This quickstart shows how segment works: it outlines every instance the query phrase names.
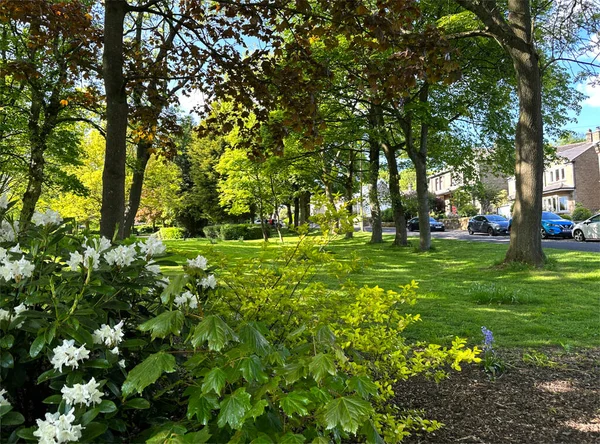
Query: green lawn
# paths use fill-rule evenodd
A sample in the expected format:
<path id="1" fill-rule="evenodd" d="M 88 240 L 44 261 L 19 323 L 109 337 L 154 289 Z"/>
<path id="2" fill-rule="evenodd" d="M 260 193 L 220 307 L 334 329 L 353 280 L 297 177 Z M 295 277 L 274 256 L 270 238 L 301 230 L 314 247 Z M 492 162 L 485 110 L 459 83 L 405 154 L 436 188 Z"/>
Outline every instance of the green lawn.
<path id="1" fill-rule="evenodd" d="M 357 234 L 353 240 L 339 239 L 329 247 L 341 259 L 348 258 L 352 252 L 358 253 L 368 266 L 350 278 L 360 284 L 377 285 L 386 289 L 394 289 L 415 279 L 419 284 L 419 301 L 410 311 L 421 314 L 423 321 L 405 332 L 409 338 L 447 344 L 455 335 L 468 338 L 471 343 L 481 342 L 480 327 L 484 326 L 493 331 L 497 345 L 524 347 L 555 346 L 600 347 L 600 254 L 548 249 L 546 253 L 550 259 L 550 264 L 545 270 L 535 270 L 522 267 L 500 268 L 496 266 L 504 256 L 507 245 L 479 242 L 444 240 L 433 240 L 434 251 L 424 254 L 415 252 L 413 248 L 391 248 L 391 236 L 384 236 L 386 243 L 379 245 L 368 245 L 369 234 Z M 261 241 L 231 241 L 212 244 L 205 240 L 165 241 L 175 261 L 182 263 L 200 253 L 214 258 L 221 254 L 233 261 L 262 254 L 265 244 Z M 278 255 L 279 245 L 274 240 L 268 244 L 267 255 Z M 323 281 L 334 286 L 334 280 L 324 276 Z M 293 244 L 296 238 L 285 238 L 287 245 Z M 412 238 L 414 245 L 418 243 L 417 238 Z M 175 271 L 166 269 L 167 273 Z"/>

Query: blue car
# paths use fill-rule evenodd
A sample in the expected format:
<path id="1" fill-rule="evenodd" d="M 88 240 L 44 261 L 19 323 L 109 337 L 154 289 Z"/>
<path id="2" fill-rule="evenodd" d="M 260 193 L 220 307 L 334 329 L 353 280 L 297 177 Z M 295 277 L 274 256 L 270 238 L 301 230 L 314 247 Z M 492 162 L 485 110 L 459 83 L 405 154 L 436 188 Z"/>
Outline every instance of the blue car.
<path id="1" fill-rule="evenodd" d="M 554 213 L 546 211 L 542 212 L 541 231 L 541 235 L 542 239 L 546 239 L 549 237 L 554 237 L 573 238 L 573 228 L 574 224 L 569 220 L 564 219 Z M 512 218 L 509 223 L 509 231 L 511 228 Z"/>

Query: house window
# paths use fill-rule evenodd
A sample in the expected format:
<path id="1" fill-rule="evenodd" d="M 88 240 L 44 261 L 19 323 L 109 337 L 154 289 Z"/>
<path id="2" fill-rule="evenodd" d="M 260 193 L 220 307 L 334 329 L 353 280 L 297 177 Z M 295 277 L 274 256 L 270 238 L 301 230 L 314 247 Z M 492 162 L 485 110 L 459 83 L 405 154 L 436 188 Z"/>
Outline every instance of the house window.
<path id="1" fill-rule="evenodd" d="M 564 179 L 565 179 L 565 171 L 564 169 L 565 168 L 561 169 L 561 178 Z"/>
<path id="2" fill-rule="evenodd" d="M 554 174 L 552 170 L 550 173 L 550 182 L 554 182 Z"/>
<path id="3" fill-rule="evenodd" d="M 565 211 L 565 213 L 568 209 L 568 197 L 566 196 L 561 196 L 559 199 L 559 203 L 558 210 L 562 212 L 563 211 Z"/>

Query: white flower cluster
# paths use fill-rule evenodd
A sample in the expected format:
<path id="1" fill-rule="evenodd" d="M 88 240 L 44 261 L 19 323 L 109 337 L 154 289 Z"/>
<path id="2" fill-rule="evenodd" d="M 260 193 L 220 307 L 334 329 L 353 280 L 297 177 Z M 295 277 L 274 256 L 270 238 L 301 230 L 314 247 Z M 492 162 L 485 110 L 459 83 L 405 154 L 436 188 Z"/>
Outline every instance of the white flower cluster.
<path id="1" fill-rule="evenodd" d="M 109 265 L 115 265 L 119 267 L 129 266 L 137 257 L 137 252 L 134 245 L 128 245 L 130 246 L 121 245 L 109 251 L 104 254 L 104 258 Z"/>
<path id="2" fill-rule="evenodd" d="M 3 193 L 0 197 L 0 209 L 7 209 L 9 202 L 8 196 L 7 193 Z"/>
<path id="3" fill-rule="evenodd" d="M 0 226 L 0 242 L 11 242 L 15 241 L 16 237 L 16 233 L 18 232 L 18 221 L 14 221 L 14 226 L 5 220 L 3 220 Z"/>
<path id="4" fill-rule="evenodd" d="M 9 406 L 11 405 L 10 402 L 3 396 L 7 393 L 6 390 L 2 389 L 0 391 L 0 406 Z"/>
<path id="5" fill-rule="evenodd" d="M 111 245 L 109 240 L 102 236 L 100 239 L 94 239 L 90 241 L 86 238 L 83 245 L 87 244 L 86 248 L 83 254 L 77 252 L 73 252 L 70 254 L 70 258 L 67 262 L 67 264 L 72 271 L 77 271 L 81 264 L 87 271 L 91 266 L 94 270 L 98 269 L 101 255 L 101 253 L 108 249 Z"/>
<path id="6" fill-rule="evenodd" d="M 166 246 L 162 242 L 162 241 L 155 236 L 150 236 L 145 243 L 141 243 L 141 242 L 137 244 L 141 252 L 145 254 L 147 259 L 157 255 L 163 254 L 166 250 Z"/>
<path id="7" fill-rule="evenodd" d="M 160 266 L 157 264 L 153 262 L 148 262 L 145 267 L 148 271 L 149 272 L 155 275 L 161 274 L 160 273 Z"/>
<path id="8" fill-rule="evenodd" d="M 72 425 L 75 418 L 74 413 L 74 407 L 66 415 L 62 415 L 58 412 L 51 414 L 46 412 L 45 420 L 36 419 L 38 428 L 32 435 L 39 437 L 39 444 L 58 444 L 73 441 L 78 441 L 82 434 L 81 432 L 83 428 L 81 425 Z"/>
<path id="9" fill-rule="evenodd" d="M 74 340 L 63 340 L 63 344 L 54 348 L 53 351 L 54 354 L 51 360 L 51 364 L 53 364 L 54 368 L 62 372 L 62 366 L 65 365 L 74 368 L 78 368 L 79 362 L 89 358 L 90 351 L 83 346 L 76 348 L 74 345 Z"/>
<path id="10" fill-rule="evenodd" d="M 186 291 L 180 295 L 175 297 L 174 302 L 176 306 L 180 307 L 184 305 L 188 305 L 189 307 L 193 309 L 197 308 L 198 304 L 197 298 L 189 291 Z"/>
<path id="11" fill-rule="evenodd" d="M 27 306 L 23 303 L 22 303 L 15 307 L 14 308 L 14 314 L 15 312 L 14 319 L 18 318 L 20 314 L 27 310 Z M 8 310 L 0 309 L 0 321 L 4 320 L 8 320 L 10 322 L 13 318 Z M 22 326 L 23 322 L 20 322 L 17 326 L 18 329 Z"/>
<path id="12" fill-rule="evenodd" d="M 215 276 L 212 274 L 201 280 L 200 285 L 205 289 L 209 288 L 213 289 L 216 287 L 217 283 Z"/>
<path id="13" fill-rule="evenodd" d="M 206 270 L 208 265 L 207 264 L 207 259 L 201 255 L 199 255 L 194 259 L 189 259 L 188 258 L 187 263 L 190 268 L 197 268 L 202 270 Z"/>
<path id="14" fill-rule="evenodd" d="M 30 277 L 36 267 L 31 262 L 25 259 L 24 255 L 18 261 L 11 261 L 7 254 L 6 249 L 0 248 L 0 275 L 6 282 L 14 278 L 17 282 L 26 277 Z M 21 250 L 18 244 L 9 250 L 12 252 L 21 253 Z"/>
<path id="15" fill-rule="evenodd" d="M 124 321 L 121 321 L 112 328 L 106 324 L 102 324 L 100 328 L 95 330 L 92 335 L 95 344 L 100 344 L 104 343 L 107 347 L 116 347 L 122 340 L 124 334 L 122 329 Z M 114 354 L 118 354 L 118 352 Z"/>
<path id="16" fill-rule="evenodd" d="M 96 381 L 93 376 L 87 384 L 76 384 L 72 387 L 63 386 L 61 392 L 66 403 L 70 406 L 74 406 L 77 404 L 89 406 L 90 405 L 100 404 L 102 401 L 102 392 L 98 390 L 100 383 Z"/>
<path id="17" fill-rule="evenodd" d="M 32 217 L 32 222 L 37 226 L 41 226 L 56 225 L 60 224 L 63 220 L 59 213 L 48 209 L 45 213 L 35 212 Z"/>

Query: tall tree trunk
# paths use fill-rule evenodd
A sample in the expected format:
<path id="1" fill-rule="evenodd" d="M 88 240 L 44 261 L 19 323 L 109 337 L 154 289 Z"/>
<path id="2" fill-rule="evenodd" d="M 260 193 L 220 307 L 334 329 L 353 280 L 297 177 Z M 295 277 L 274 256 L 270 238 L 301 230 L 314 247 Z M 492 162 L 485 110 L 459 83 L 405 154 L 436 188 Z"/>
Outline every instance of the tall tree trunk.
<path id="1" fill-rule="evenodd" d="M 431 235 L 429 218 L 430 214 L 428 194 L 427 165 L 427 149 L 428 125 L 425 120 L 421 120 L 421 128 L 420 141 L 418 149 L 414 146 L 414 139 L 412 129 L 412 121 L 409 119 L 403 126 L 406 144 L 406 148 L 415 168 L 416 176 L 416 187 L 418 207 L 419 226 L 420 246 L 419 244 L 420 251 L 429 251 L 431 247 Z M 426 82 L 422 87 L 419 96 L 419 101 L 424 104 L 427 102 L 429 85 Z"/>
<path id="2" fill-rule="evenodd" d="M 387 143 L 382 143 L 382 147 L 387 160 L 389 173 L 389 187 L 392 206 L 393 217 L 395 225 L 395 237 L 393 243 L 396 246 L 408 246 L 406 220 L 402 203 L 399 184 L 399 175 L 396 157 L 396 150 Z"/>
<path id="3" fill-rule="evenodd" d="M 28 180 L 27 187 L 22 200 L 23 204 L 20 216 L 20 230 L 24 230 L 30 223 L 37 203 L 41 194 L 44 177 L 45 161 L 44 154 L 46 146 L 43 140 L 31 140 L 31 155 L 28 170 Z"/>
<path id="4" fill-rule="evenodd" d="M 351 151 L 350 156 L 348 167 L 348 172 L 346 176 L 345 185 L 345 195 L 346 203 L 345 208 L 351 218 L 353 215 L 353 207 L 352 203 L 354 187 L 354 168 L 356 153 L 355 151 Z M 352 231 L 350 231 L 345 234 L 345 238 L 348 239 L 353 238 L 354 224 L 352 224 Z"/>
<path id="5" fill-rule="evenodd" d="M 295 196 L 294 199 L 294 227 L 298 227 L 300 223 L 300 200 L 299 196 Z"/>
<path id="6" fill-rule="evenodd" d="M 541 76 L 538 56 L 533 42 L 532 29 L 531 4 L 530 0 L 508 0 L 508 17 L 506 18 L 498 8 L 495 2 L 482 2 L 475 0 L 456 0 L 459 4 L 476 14 L 486 27 L 488 31 L 508 53 L 512 60 L 516 75 L 519 101 L 519 118 L 516 129 L 515 148 L 515 171 L 516 191 L 510 243 L 504 262 L 518 261 L 537 266 L 543 265 L 545 257 L 542 249 L 541 238 L 541 220 L 543 181 L 543 127 L 541 105 Z"/>
<path id="7" fill-rule="evenodd" d="M 136 163 L 133 172 L 133 176 L 129 196 L 129 201 L 126 209 L 123 234 L 123 237 L 126 238 L 130 236 L 140 204 L 144 178 L 145 174 L 145 170 L 150 157 L 149 150 L 152 144 L 145 141 L 141 141 L 137 143 L 136 152 Z"/>
<path id="8" fill-rule="evenodd" d="M 299 224 L 309 223 L 310 211 L 310 192 L 304 190 L 299 197 L 299 205 L 300 209 L 299 218 Z"/>
<path id="9" fill-rule="evenodd" d="M 107 107 L 106 112 L 106 148 L 103 175 L 103 185 L 100 228 L 101 235 L 112 239 L 115 235 L 119 238 L 123 238 L 125 201 L 125 174 L 126 152 L 126 138 L 128 118 L 128 109 L 125 79 L 123 72 L 123 41 L 124 19 L 128 8 L 126 0 L 111 0 L 105 2 L 104 32 L 103 74 L 105 86 Z"/>
<path id="10" fill-rule="evenodd" d="M 369 151 L 369 204 L 371 211 L 370 221 L 372 233 L 370 243 L 379 243 L 383 242 L 382 233 L 382 222 L 380 204 L 379 200 L 378 189 L 380 145 L 378 141 L 370 138 L 369 143 L 370 150 Z"/>
<path id="11" fill-rule="evenodd" d="M 285 205 L 287 210 L 288 223 L 288 227 L 292 227 L 294 223 L 294 220 L 291 205 L 290 203 L 286 203 Z"/>

